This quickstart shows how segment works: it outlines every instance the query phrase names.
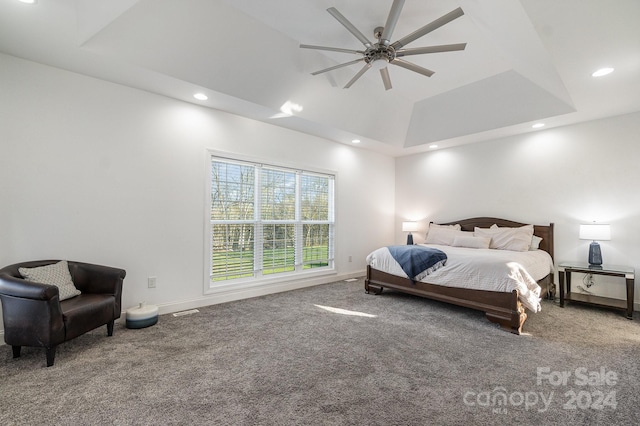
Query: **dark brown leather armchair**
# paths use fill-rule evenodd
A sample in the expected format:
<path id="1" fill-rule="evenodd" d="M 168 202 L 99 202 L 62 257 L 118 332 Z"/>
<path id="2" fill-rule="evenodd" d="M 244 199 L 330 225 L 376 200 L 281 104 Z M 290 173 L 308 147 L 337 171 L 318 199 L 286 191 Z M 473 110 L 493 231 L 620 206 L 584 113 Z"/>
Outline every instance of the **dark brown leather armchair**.
<path id="1" fill-rule="evenodd" d="M 0 297 L 2 308 L 5 342 L 12 346 L 14 358 L 20 357 L 21 346 L 45 347 L 46 351 L 47 366 L 53 366 L 57 345 L 106 324 L 108 337 L 113 335 L 114 320 L 120 317 L 122 288 L 126 271 L 110 267 L 78 262 L 68 261 L 69 270 L 76 288 L 81 291 L 80 295 L 59 302 L 59 287 L 29 281 L 22 278 L 18 267 L 32 268 L 57 263 L 59 260 L 43 260 L 15 264 L 0 269 Z"/>

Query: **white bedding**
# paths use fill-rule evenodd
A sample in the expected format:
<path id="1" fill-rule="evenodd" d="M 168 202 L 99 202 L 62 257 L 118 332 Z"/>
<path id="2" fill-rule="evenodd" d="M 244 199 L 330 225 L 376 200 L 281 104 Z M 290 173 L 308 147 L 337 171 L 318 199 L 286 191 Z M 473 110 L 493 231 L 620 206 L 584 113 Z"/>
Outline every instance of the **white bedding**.
<path id="1" fill-rule="evenodd" d="M 446 253 L 448 258 L 445 266 L 424 277 L 421 281 L 433 284 L 454 287 L 505 292 L 512 292 L 514 288 L 518 290 L 520 299 L 524 306 L 533 312 L 539 312 L 541 308 L 540 301 L 541 287 L 536 283 L 553 271 L 553 262 L 551 256 L 543 250 L 538 250 L 519 252 L 507 250 L 485 249 L 479 249 L 430 244 L 425 246 L 439 249 Z M 405 272 L 390 254 L 386 246 L 369 253 L 366 259 L 368 264 L 375 269 L 398 276 L 407 277 Z"/>

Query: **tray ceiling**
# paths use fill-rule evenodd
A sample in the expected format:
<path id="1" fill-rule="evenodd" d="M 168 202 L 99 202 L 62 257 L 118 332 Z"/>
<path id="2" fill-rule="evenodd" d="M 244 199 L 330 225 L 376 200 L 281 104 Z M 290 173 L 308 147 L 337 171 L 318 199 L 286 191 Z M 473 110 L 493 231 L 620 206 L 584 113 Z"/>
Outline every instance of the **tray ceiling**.
<path id="1" fill-rule="evenodd" d="M 406 1 L 393 36 L 399 38 L 460 6 L 466 14 L 406 47 L 416 47 L 467 42 L 465 51 L 412 56 L 409 60 L 436 72 L 429 78 L 396 66 L 388 67 L 394 89 L 385 91 L 378 72 L 368 72 L 349 89 L 342 88 L 363 65 L 354 65 L 312 77 L 310 72 L 355 59 L 351 54 L 300 49 L 300 43 L 360 49 L 362 45 L 325 10 L 334 6 L 373 42 L 373 29 L 385 23 L 392 0 L 272 0 L 267 2 L 258 0 L 73 0 L 41 1 L 32 6 L 9 0 L 0 3 L 0 52 L 279 125 L 346 143 L 358 137 L 364 147 L 395 156 L 427 150 L 434 143 L 441 148 L 533 131 L 531 124 L 543 120 L 548 128 L 640 110 L 640 28 L 633 19 L 640 15 L 640 1 L 616 0 L 614 8 L 602 0 L 494 0 L 490 1 L 460 0 Z M 286 117 L 278 110 L 287 101 L 303 106 L 303 110 Z M 604 65 L 617 68 L 610 76 L 595 79 L 589 74 Z M 206 102 L 191 97 L 197 90 L 210 96 Z"/>

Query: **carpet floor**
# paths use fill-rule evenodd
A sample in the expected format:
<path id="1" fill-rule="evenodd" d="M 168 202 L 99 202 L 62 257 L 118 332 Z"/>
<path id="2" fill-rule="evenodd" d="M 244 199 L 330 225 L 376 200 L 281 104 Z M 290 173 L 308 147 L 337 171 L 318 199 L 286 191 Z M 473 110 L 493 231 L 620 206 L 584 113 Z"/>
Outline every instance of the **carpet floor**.
<path id="1" fill-rule="evenodd" d="M 106 326 L 59 346 L 54 367 L 46 368 L 44 349 L 23 347 L 21 358 L 13 359 L 10 346 L 0 345 L 0 425 L 173 425 L 196 424 L 225 425 L 409 425 L 530 424 L 635 425 L 640 421 L 640 317 L 629 322 L 621 312 L 569 304 L 562 309 L 553 301 L 543 301 L 543 312 L 530 314 L 521 337 L 505 332 L 487 320 L 483 313 L 386 290 L 379 296 L 364 294 L 363 280 L 340 282 L 198 309 L 199 313 L 184 316 L 162 315 L 155 326 L 137 330 L 125 329 L 123 317 L 117 322 L 113 337 L 106 337 Z"/>

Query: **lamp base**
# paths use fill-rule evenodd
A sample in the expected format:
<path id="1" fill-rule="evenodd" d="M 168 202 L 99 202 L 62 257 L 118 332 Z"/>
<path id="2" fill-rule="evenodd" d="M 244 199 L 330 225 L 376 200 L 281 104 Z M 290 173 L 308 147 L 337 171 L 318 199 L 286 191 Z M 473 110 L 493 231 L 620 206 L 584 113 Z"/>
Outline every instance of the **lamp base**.
<path id="1" fill-rule="evenodd" d="M 589 250 L 589 254 L 588 261 L 591 267 L 592 266 L 598 266 L 602 265 L 602 257 L 600 245 L 595 241 L 593 241 L 590 245 Z"/>
<path id="2" fill-rule="evenodd" d="M 410 232 L 407 236 L 407 243 L 405 244 L 409 245 L 413 245 L 414 244 L 413 239 L 413 237 L 411 233 Z"/>

